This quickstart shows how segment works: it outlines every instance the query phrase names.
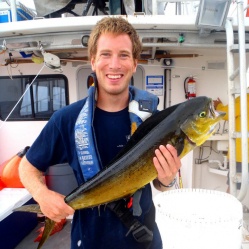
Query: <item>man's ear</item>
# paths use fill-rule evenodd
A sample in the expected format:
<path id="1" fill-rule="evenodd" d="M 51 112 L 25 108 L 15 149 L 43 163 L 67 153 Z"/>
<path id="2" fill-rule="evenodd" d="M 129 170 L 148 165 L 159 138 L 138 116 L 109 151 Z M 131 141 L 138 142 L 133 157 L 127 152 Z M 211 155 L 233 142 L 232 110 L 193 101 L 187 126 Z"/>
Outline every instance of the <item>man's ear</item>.
<path id="1" fill-rule="evenodd" d="M 95 68 L 96 70 L 95 65 L 95 58 L 91 58 L 91 65 L 92 71 L 96 72 L 95 71 Z"/>
<path id="2" fill-rule="evenodd" d="M 138 60 L 136 58 L 134 61 L 134 66 L 133 73 L 135 73 L 137 68 L 138 62 Z"/>

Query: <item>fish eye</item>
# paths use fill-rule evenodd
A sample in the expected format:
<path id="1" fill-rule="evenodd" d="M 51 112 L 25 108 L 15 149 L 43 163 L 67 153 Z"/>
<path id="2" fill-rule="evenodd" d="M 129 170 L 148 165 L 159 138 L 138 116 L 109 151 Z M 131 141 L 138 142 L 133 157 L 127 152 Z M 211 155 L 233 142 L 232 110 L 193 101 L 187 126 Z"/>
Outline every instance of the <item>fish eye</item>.
<path id="1" fill-rule="evenodd" d="M 206 116 L 206 112 L 204 111 L 200 113 L 199 116 L 201 118 L 207 117 Z"/>

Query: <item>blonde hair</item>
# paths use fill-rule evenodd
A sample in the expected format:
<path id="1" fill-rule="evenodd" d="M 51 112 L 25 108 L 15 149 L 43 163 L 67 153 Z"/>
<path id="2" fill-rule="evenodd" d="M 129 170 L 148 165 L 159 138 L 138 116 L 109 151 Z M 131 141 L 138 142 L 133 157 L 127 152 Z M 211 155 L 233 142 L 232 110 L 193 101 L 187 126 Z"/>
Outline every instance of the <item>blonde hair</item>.
<path id="1" fill-rule="evenodd" d="M 139 37 L 136 31 L 130 23 L 121 17 L 105 17 L 98 22 L 92 31 L 88 42 L 88 55 L 90 59 L 95 57 L 95 56 L 97 52 L 97 43 L 100 36 L 102 34 L 110 33 L 118 35 L 121 34 L 126 34 L 130 37 L 132 44 L 132 51 L 133 59 L 139 59 L 142 49 L 142 45 L 140 41 Z"/>

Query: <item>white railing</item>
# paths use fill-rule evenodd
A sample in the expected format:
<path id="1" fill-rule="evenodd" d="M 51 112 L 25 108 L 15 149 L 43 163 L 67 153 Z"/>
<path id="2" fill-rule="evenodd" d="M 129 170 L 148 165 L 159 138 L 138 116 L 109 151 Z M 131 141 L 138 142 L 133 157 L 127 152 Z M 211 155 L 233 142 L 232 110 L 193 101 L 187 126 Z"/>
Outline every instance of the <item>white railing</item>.
<path id="1" fill-rule="evenodd" d="M 237 12 L 238 30 L 239 44 L 235 45 L 234 44 L 233 28 L 232 27 L 231 21 L 227 20 L 226 26 L 227 44 L 227 53 L 228 75 L 228 86 L 229 108 L 229 139 L 230 161 L 230 193 L 235 196 L 240 200 L 243 200 L 247 192 L 248 186 L 248 139 L 247 104 L 247 91 L 246 72 L 245 37 L 244 14 L 244 10 L 243 1 L 237 1 Z M 235 93 L 238 93 L 236 89 L 235 90 L 234 78 L 239 75 L 240 79 L 240 101 L 241 123 L 241 133 L 237 133 L 235 130 Z M 236 181 L 240 178 L 236 171 L 236 146 L 235 139 L 241 136 L 242 160 L 241 189 L 237 195 L 237 186 Z M 239 50 L 239 68 L 234 71 L 234 56 L 233 54 L 235 50 Z"/>

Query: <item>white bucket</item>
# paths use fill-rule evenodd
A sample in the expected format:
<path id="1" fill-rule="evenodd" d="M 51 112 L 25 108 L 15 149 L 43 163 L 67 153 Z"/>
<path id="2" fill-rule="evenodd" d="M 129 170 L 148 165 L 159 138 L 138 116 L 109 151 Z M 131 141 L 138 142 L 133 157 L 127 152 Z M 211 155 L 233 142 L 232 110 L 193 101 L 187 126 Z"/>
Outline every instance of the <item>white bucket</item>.
<path id="1" fill-rule="evenodd" d="M 241 230 L 243 213 L 242 208 L 242 204 L 233 196 L 229 194 L 213 190 L 195 189 L 179 189 L 165 192 L 158 194 L 154 199 L 156 210 L 156 220 L 162 237 L 164 249 L 241 249 L 242 237 Z"/>

